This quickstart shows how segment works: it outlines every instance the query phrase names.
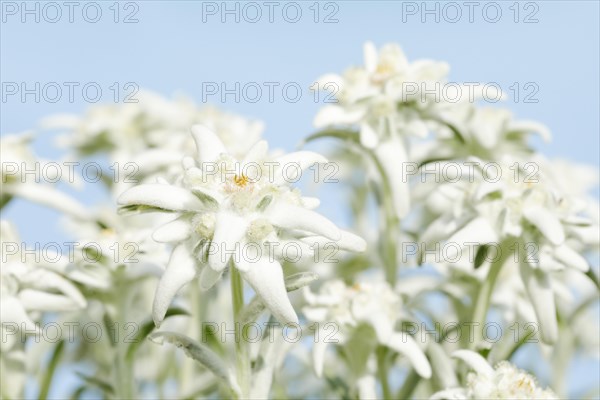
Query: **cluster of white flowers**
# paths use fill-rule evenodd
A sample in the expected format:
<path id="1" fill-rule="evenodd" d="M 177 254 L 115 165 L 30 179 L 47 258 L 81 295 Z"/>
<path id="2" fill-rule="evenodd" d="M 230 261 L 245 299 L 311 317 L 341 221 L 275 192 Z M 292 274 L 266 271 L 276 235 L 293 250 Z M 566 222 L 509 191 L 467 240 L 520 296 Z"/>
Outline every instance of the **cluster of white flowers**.
<path id="1" fill-rule="evenodd" d="M 506 109 L 478 105 L 481 92 L 457 102 L 438 97 L 432 89 L 448 83 L 448 64 L 429 60 L 409 62 L 397 44 L 384 45 L 379 51 L 369 42 L 364 46 L 364 65 L 319 78 L 320 88 L 335 91 L 336 104 L 325 105 L 313 120 L 318 131 L 305 140 L 305 145 L 324 137 L 340 139 L 341 146 L 328 157 L 341 168 L 337 188 L 348 183 L 347 202 L 353 228 L 344 230 L 317 210 L 321 200 L 303 195 L 294 183 L 304 173 L 329 161 L 323 155 L 306 149 L 290 153 L 270 150 L 262 135 L 263 123 L 179 98 L 173 101 L 143 90 L 132 103 L 93 106 L 82 115 L 59 115 L 45 119 L 43 127 L 61 131 L 59 144 L 68 150 L 67 161 L 91 156 L 110 161 L 114 171 L 135 165 L 134 179 L 99 181 L 110 203 L 87 207 L 52 184 L 28 180 L 22 173 L 41 161 L 31 150 L 32 134 L 2 135 L 2 207 L 19 208 L 19 198 L 47 206 L 64 213 L 66 229 L 76 242 L 72 254 L 58 254 L 53 262 L 31 262 L 9 221 L 1 221 L 2 245 L 0 324 L 2 331 L 1 398 L 25 397 L 25 378 L 38 374 L 40 398 L 47 394 L 60 359 L 77 370 L 80 384 L 69 393 L 74 398 L 87 391 L 117 398 L 257 398 L 276 397 L 484 399 L 552 399 L 565 394 L 564 371 L 575 351 L 584 348 L 598 355 L 597 321 L 587 316 L 598 300 L 597 270 L 591 261 L 600 247 L 598 200 L 589 194 L 599 180 L 595 169 L 544 158 L 528 142 L 533 134 L 550 141 L 549 129 L 536 122 L 517 119 Z M 44 335 L 46 321 L 68 322 L 72 319 L 106 329 L 100 340 L 89 342 L 86 329 L 77 329 L 70 359 L 60 358 L 64 343 L 33 350 L 25 342 Z M 552 389 L 542 389 L 532 374 L 516 368 L 512 355 L 531 348 L 530 343 L 538 343 L 542 362 L 552 365 Z M 491 345 L 481 328 L 489 321 L 501 328 L 500 338 Z M 51 359 L 47 370 L 24 367 L 38 353 Z M 299 332 L 296 340 L 287 340 L 291 328 Z"/>
<path id="2" fill-rule="evenodd" d="M 454 356 L 463 360 L 475 371 L 467 374 L 467 383 L 465 388 L 453 388 L 436 393 L 431 398 L 432 400 L 441 399 L 524 399 L 558 399 L 555 393 L 548 389 L 542 389 L 533 376 L 517 368 L 507 361 L 501 361 L 493 369 L 485 359 L 478 354 L 465 350 L 454 352 Z"/>

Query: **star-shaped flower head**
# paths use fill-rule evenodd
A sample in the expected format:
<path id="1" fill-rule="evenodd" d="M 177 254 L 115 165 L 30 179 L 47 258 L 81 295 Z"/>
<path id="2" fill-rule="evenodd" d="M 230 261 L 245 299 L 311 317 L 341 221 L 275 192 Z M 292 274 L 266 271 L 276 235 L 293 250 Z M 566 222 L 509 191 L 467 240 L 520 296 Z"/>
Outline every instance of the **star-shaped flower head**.
<path id="1" fill-rule="evenodd" d="M 314 164 L 327 161 L 321 155 L 305 150 L 273 158 L 268 156 L 268 144 L 260 140 L 239 160 L 230 155 L 217 135 L 203 125 L 196 125 L 191 130 L 198 149 L 195 159 L 188 157 L 183 159 L 184 174 L 175 185 L 163 183 L 139 185 L 123 193 L 118 200 L 125 210 L 138 210 L 170 212 L 177 216 L 174 220 L 158 228 L 152 236 L 159 242 L 173 242 L 175 246 L 166 270 L 157 289 L 153 311 L 154 321 L 160 324 L 172 299 L 179 289 L 199 275 L 202 288 L 207 289 L 213 286 L 228 266 L 236 267 L 276 318 L 284 323 L 297 321 L 297 316 L 287 296 L 281 262 L 291 245 L 304 256 L 309 256 L 327 241 L 335 243 L 342 249 L 362 251 L 367 247 L 363 239 L 337 228 L 330 220 L 312 210 L 320 203 L 315 199 L 302 197 L 297 189 L 292 188 L 288 181 L 297 179 L 297 174 Z"/>
<path id="2" fill-rule="evenodd" d="M 30 131 L 17 134 L 6 134 L 0 140 L 0 148 L 2 191 L 0 198 L 0 208 L 13 198 L 19 198 L 52 208 L 77 218 L 86 218 L 88 212 L 78 201 L 56 188 L 54 184 L 60 180 L 70 183 L 65 177 L 71 176 L 65 164 L 53 162 L 51 168 L 46 169 L 47 162 L 38 158 L 31 149 L 31 143 L 35 137 Z M 36 174 L 31 171 L 38 171 Z"/>
<path id="3" fill-rule="evenodd" d="M 366 282 L 348 286 L 339 280 L 333 280 L 325 283 L 318 294 L 311 293 L 307 288 L 304 292 L 308 305 L 302 309 L 308 320 L 322 324 L 319 329 L 325 329 L 327 323 L 335 323 L 339 329 L 336 336 L 340 343 L 345 343 L 352 335 L 353 330 L 364 324 L 372 327 L 378 343 L 391 349 L 407 357 L 419 375 L 426 378 L 431 377 L 431 367 L 421 348 L 411 335 L 399 330 L 396 325 L 400 321 L 402 300 L 386 282 Z M 325 330 L 319 336 L 320 340 L 316 340 L 313 352 L 314 366 L 317 376 L 322 376 L 325 352 L 328 341 L 321 338 L 328 336 Z"/>
<path id="4" fill-rule="evenodd" d="M 494 368 L 478 353 L 467 350 L 454 351 L 453 356 L 465 362 L 473 371 L 468 374 L 466 387 L 449 388 L 434 394 L 430 399 L 454 399 L 458 400 L 479 399 L 557 399 L 556 393 L 549 389 L 544 389 L 540 387 L 535 377 L 506 361 L 502 361 Z"/>
<path id="5" fill-rule="evenodd" d="M 56 312 L 77 310 L 86 306 L 86 301 L 76 286 L 63 276 L 52 270 L 52 265 L 45 266 L 43 262 L 39 263 L 35 262 L 36 256 L 23 253 L 23 244 L 19 239 L 13 226 L 7 221 L 0 221 L 0 226 L 2 254 L 3 259 L 0 268 L 0 325 L 13 324 L 17 325 L 18 329 L 23 329 L 27 332 L 39 332 L 30 313 L 41 312 Z M 61 255 L 51 253 L 46 261 L 50 263 Z"/>
<path id="6" fill-rule="evenodd" d="M 327 74 L 319 79 L 320 87 L 326 90 L 334 88 L 338 104 L 323 107 L 316 117 L 314 122 L 317 127 L 341 124 L 360 124 L 360 141 L 366 148 L 375 148 L 381 141 L 385 141 L 391 136 L 413 135 L 419 137 L 425 136 L 429 132 L 422 115 L 425 109 L 430 113 L 439 106 L 440 101 L 422 92 L 424 88 L 431 90 L 436 83 L 445 82 L 448 71 L 447 63 L 425 60 L 419 60 L 412 63 L 408 62 L 401 48 L 395 44 L 386 44 L 378 51 L 371 41 L 364 44 L 364 66 L 349 68 L 343 75 Z"/>

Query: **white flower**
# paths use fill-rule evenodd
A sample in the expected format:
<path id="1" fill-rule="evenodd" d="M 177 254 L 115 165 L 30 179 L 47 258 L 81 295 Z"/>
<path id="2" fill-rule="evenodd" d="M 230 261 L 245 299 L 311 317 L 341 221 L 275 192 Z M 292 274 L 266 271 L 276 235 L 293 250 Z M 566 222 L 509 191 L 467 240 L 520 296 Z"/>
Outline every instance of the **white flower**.
<path id="1" fill-rule="evenodd" d="M 390 188 L 392 200 L 397 216 L 401 218 L 407 215 L 410 207 L 409 187 L 399 175 L 404 163 L 408 161 L 407 138 L 411 136 L 422 138 L 428 135 L 429 125 L 437 121 L 438 108 L 446 107 L 436 99 L 430 99 L 422 90 L 445 79 L 448 69 L 447 64 L 424 60 L 420 60 L 409 64 L 400 48 L 394 44 L 384 45 L 378 53 L 373 44 L 369 42 L 364 45 L 364 67 L 350 68 L 343 76 L 327 75 L 319 79 L 320 87 L 327 89 L 333 84 L 340 90 L 335 94 L 339 104 L 324 106 L 315 117 L 314 124 L 318 129 L 338 125 L 359 127 L 360 142 L 362 146 L 373 151 L 386 176 L 378 177 L 386 180 Z"/>
<path id="2" fill-rule="evenodd" d="M 159 215 L 151 216 L 131 216 L 126 218 L 117 214 L 115 209 L 103 208 L 96 211 L 90 212 L 86 220 L 71 219 L 66 222 L 66 228 L 77 235 L 77 243 L 73 249 L 73 256 L 69 263 L 64 263 L 59 270 L 72 280 L 95 290 L 107 291 L 113 289 L 115 284 L 115 275 L 120 267 L 124 267 L 123 272 L 131 279 L 135 279 L 145 276 L 160 276 L 161 268 L 168 260 L 168 251 L 165 245 L 154 241 L 150 237 L 154 224 L 166 222 Z"/>
<path id="3" fill-rule="evenodd" d="M 400 296 L 393 291 L 386 282 L 361 282 L 349 287 L 339 280 L 332 280 L 325 283 L 317 294 L 311 293 L 307 288 L 303 291 L 308 305 L 303 308 L 303 312 L 309 321 L 319 322 L 320 331 L 313 350 L 313 361 L 316 374 L 320 377 L 323 371 L 324 359 L 328 341 L 323 338 L 327 336 L 326 323 L 335 323 L 340 332 L 335 334 L 342 344 L 350 337 L 353 330 L 363 324 L 372 327 L 378 343 L 406 356 L 414 368 L 423 377 L 428 379 L 431 375 L 431 367 L 419 345 L 409 334 L 398 330 L 396 326 L 400 319 L 402 302 Z"/>
<path id="4" fill-rule="evenodd" d="M 63 129 L 68 131 L 60 138 L 60 143 L 76 150 L 79 155 L 88 155 L 103 151 L 114 152 L 124 152 L 131 155 L 154 148 L 158 148 L 166 145 L 170 147 L 181 142 L 186 137 L 185 133 L 190 125 L 194 123 L 197 110 L 195 105 L 187 99 L 180 99 L 171 101 L 149 91 L 139 91 L 132 98 L 122 104 L 95 105 L 89 108 L 83 116 L 71 115 L 57 115 L 47 118 L 44 122 L 44 126 L 51 129 Z"/>
<path id="5" fill-rule="evenodd" d="M 121 195 L 119 202 L 125 210 L 147 209 L 157 211 L 174 212 L 177 218 L 157 229 L 152 236 L 158 241 L 176 243 L 170 261 L 157 289 L 153 310 L 155 322 L 160 324 L 170 302 L 178 290 L 198 275 L 202 266 L 200 281 L 204 290 L 212 287 L 229 264 L 230 260 L 265 303 L 275 317 L 284 322 L 297 322 L 297 316 L 287 296 L 280 261 L 283 244 L 293 243 L 307 256 L 313 253 L 310 245 L 328 240 L 354 250 L 364 250 L 365 242 L 356 236 L 338 229 L 331 221 L 311 210 L 319 202 L 302 197 L 286 183 L 283 168 L 292 164 L 302 170 L 317 162 L 325 162 L 324 158 L 316 153 L 304 152 L 293 153 L 270 160 L 267 156 L 268 145 L 263 141 L 256 143 L 242 159 L 238 160 L 229 154 L 217 135 L 205 127 L 197 124 L 192 130 L 198 151 L 196 159 L 184 158 L 183 163 L 185 171 L 179 186 L 164 184 L 146 184 L 134 187 Z"/>
<path id="6" fill-rule="evenodd" d="M 488 364 L 486 360 L 477 353 L 466 350 L 457 350 L 453 355 L 466 363 L 474 372 L 469 373 L 467 377 L 467 383 L 465 388 L 451 388 L 434 394 L 430 399 L 533 399 L 538 400 L 559 398 L 549 389 L 543 389 L 539 387 L 535 377 L 523 371 L 518 369 L 507 361 L 502 361 L 493 368 Z"/>
<path id="7" fill-rule="evenodd" d="M 158 175 L 166 177 L 173 175 L 179 167 L 182 155 L 193 156 L 193 143 L 188 133 L 189 127 L 197 123 L 201 123 L 218 132 L 221 138 L 235 156 L 242 155 L 255 143 L 259 140 L 263 130 L 263 123 L 249 120 L 234 114 L 225 112 L 213 107 L 200 108 L 189 99 L 180 97 L 173 100 L 165 98 L 153 92 L 143 90 L 135 94 L 131 101 L 121 104 L 97 105 L 89 108 L 83 116 L 69 115 L 57 115 L 47 118 L 44 122 L 45 128 L 67 130 L 60 138 L 60 144 L 75 150 L 74 158 L 91 154 L 108 153 L 113 164 L 118 161 L 120 169 L 119 176 L 128 180 L 147 181 Z M 123 185 L 125 179 L 120 179 L 115 192 L 119 193 L 132 185 Z"/>
<path id="8" fill-rule="evenodd" d="M 437 82 L 445 81 L 448 68 L 446 64 L 425 60 L 421 60 L 409 64 L 401 49 L 395 44 L 384 45 L 378 53 L 373 44 L 368 41 L 364 47 L 364 67 L 351 68 L 341 76 L 330 74 L 319 79 L 320 87 L 327 89 L 327 84 L 334 84 L 340 89 L 336 95 L 340 105 L 330 105 L 323 108 L 315 118 L 315 126 L 320 127 L 341 124 L 360 124 L 360 141 L 366 148 L 375 148 L 380 141 L 395 135 L 413 135 L 423 138 L 429 130 L 420 114 L 429 107 L 435 107 L 436 100 L 423 101 L 422 88 Z"/>
<path id="9" fill-rule="evenodd" d="M 241 159 L 251 148 L 255 144 L 260 140 L 264 129 L 264 123 L 257 120 L 250 120 L 235 114 L 223 111 L 215 107 L 209 106 L 199 109 L 198 118 L 198 123 L 202 124 L 217 134 L 231 155 L 237 159 Z"/>
<path id="10" fill-rule="evenodd" d="M 59 167 L 58 177 L 43 174 L 45 161 L 39 159 L 35 156 L 30 147 L 34 135 L 27 133 L 3 135 L 0 141 L 0 152 L 2 179 L 2 195 L 0 208 L 14 197 L 24 199 L 45 206 L 50 207 L 77 218 L 86 218 L 87 212 L 81 204 L 71 197 L 60 191 L 53 184 L 44 181 L 70 176 L 66 166 L 59 163 L 52 164 Z"/>
<path id="11" fill-rule="evenodd" d="M 515 120 L 511 112 L 507 109 L 491 107 L 482 107 L 472 103 L 462 103 L 439 111 L 439 119 L 445 123 L 436 128 L 437 140 L 422 143 L 419 148 L 414 149 L 412 154 L 416 160 L 458 159 L 473 156 L 487 160 L 497 160 L 508 154 L 514 157 L 521 156 L 525 158 L 533 152 L 527 142 L 531 133 L 536 133 L 546 142 L 550 141 L 551 135 L 548 129 L 538 122 L 526 120 Z"/>
<path id="12" fill-rule="evenodd" d="M 29 313 L 53 311 L 68 311 L 80 309 L 86 306 L 86 301 L 78 289 L 66 278 L 41 264 L 29 262 L 28 258 L 33 256 L 22 253 L 22 243 L 19 239 L 13 227 L 6 221 L 0 221 L 0 227 L 3 258 L 0 270 L 0 325 L 16 324 L 18 329 L 24 329 L 27 333 L 40 332 Z"/>
<path id="13" fill-rule="evenodd" d="M 532 159 L 528 167 L 521 161 L 505 157 L 494 165 L 499 166 L 500 179 L 487 177 L 480 167 L 486 164 L 480 160 L 471 160 L 479 163 L 472 174 L 465 174 L 460 182 L 436 184 L 426 201 L 428 207 L 438 213 L 421 237 L 424 242 L 446 241 L 457 245 L 455 249 L 462 248 L 463 256 L 473 253 L 467 250 L 469 244 L 497 246 L 503 242 L 514 244 L 502 250 L 515 252 L 522 279 L 535 310 L 544 340 L 549 343 L 555 341 L 558 333 L 552 284 L 548 274 L 566 268 L 573 268 L 585 273 L 589 268 L 587 261 L 579 252 L 576 244 L 580 234 L 580 227 L 594 225 L 594 221 L 581 213 L 586 211 L 581 205 L 561 193 L 543 169 L 544 163 L 543 159 Z M 456 252 L 446 253 L 441 257 L 447 259 L 453 258 Z"/>

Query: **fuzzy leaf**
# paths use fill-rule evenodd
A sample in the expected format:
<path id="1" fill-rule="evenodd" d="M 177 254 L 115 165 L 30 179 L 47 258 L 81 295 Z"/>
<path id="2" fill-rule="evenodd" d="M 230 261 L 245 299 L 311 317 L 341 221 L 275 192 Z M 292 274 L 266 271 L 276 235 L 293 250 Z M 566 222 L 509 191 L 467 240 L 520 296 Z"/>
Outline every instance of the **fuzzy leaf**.
<path id="1" fill-rule="evenodd" d="M 209 348 L 184 335 L 174 332 L 163 331 L 150 334 L 147 338 L 155 343 L 162 345 L 165 341 L 174 345 L 179 348 L 183 349 L 186 355 L 204 366 L 219 378 L 223 380 L 235 393 L 240 394 L 240 389 L 238 383 L 220 357 Z"/>
<path id="2" fill-rule="evenodd" d="M 128 360 L 132 360 L 135 353 L 146 337 L 154 330 L 156 326 L 152 318 L 147 318 L 141 325 L 137 333 L 133 339 L 127 350 L 126 357 Z M 173 316 L 190 315 L 187 311 L 181 308 L 175 307 L 171 307 L 166 311 L 165 319 L 169 317 Z"/>

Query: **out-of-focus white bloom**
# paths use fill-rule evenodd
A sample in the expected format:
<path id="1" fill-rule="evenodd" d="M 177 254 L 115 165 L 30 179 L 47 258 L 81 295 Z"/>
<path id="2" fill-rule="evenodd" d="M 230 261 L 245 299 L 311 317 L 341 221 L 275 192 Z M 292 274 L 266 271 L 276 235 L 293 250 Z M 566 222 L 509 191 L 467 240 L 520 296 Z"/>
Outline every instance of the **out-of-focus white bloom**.
<path id="1" fill-rule="evenodd" d="M 290 187 L 282 170 L 292 163 L 301 171 L 315 163 L 326 161 L 322 156 L 311 152 L 296 152 L 270 160 L 267 155 L 268 147 L 265 141 L 257 142 L 241 160 L 230 155 L 217 135 L 205 127 L 198 125 L 192 129 L 198 152 L 196 160 L 184 157 L 183 164 L 185 171 L 179 186 L 164 184 L 145 184 L 137 186 L 122 194 L 119 200 L 123 210 L 141 210 L 174 212 L 177 218 L 157 229 L 152 236 L 158 241 L 176 243 L 170 261 L 157 289 L 153 311 L 155 322 L 159 325 L 173 297 L 179 289 L 198 275 L 200 265 L 205 265 L 200 276 L 202 288 L 207 289 L 214 285 L 228 265 L 230 260 L 265 303 L 274 316 L 282 322 L 297 322 L 297 316 L 288 299 L 280 263 L 283 246 L 292 242 L 303 255 L 311 255 L 315 248 L 312 244 L 331 241 L 343 248 L 364 250 L 365 242 L 351 233 L 340 231 L 333 223 L 311 209 L 318 205 L 318 201 L 301 197 L 298 191 Z"/>
<path id="2" fill-rule="evenodd" d="M 535 377 L 517 368 L 507 361 L 502 361 L 492 368 L 485 359 L 477 353 L 466 350 L 459 350 L 454 353 L 454 357 L 461 359 L 475 372 L 468 373 L 466 387 L 462 388 L 450 388 L 435 394 L 430 398 L 435 400 L 448 399 L 534 399 L 538 400 L 547 399 L 559 399 L 551 390 L 539 387 Z"/>
<path id="3" fill-rule="evenodd" d="M 419 143 L 410 155 L 417 161 L 448 159 L 462 159 L 473 156 L 486 160 L 497 160 L 508 154 L 514 157 L 521 156 L 525 158 L 531 154 L 532 150 L 527 142 L 531 133 L 537 134 L 545 141 L 550 141 L 551 135 L 548 129 L 538 122 L 526 120 L 515 120 L 512 113 L 507 109 L 492 107 L 481 107 L 471 103 L 464 103 L 446 108 L 439 113 L 439 119 L 445 123 L 436 128 L 436 134 L 437 140 Z"/>
<path id="4" fill-rule="evenodd" d="M 361 143 L 368 148 L 375 148 L 379 142 L 395 135 L 414 135 L 421 138 L 427 134 L 428 129 L 421 114 L 425 110 L 435 106 L 435 101 L 422 92 L 423 86 L 445 81 L 448 70 L 447 64 L 428 60 L 420 60 L 410 64 L 399 46 L 392 44 L 384 45 L 379 52 L 371 42 L 367 42 L 364 47 L 364 66 L 349 69 L 342 76 L 331 74 L 321 77 L 318 81 L 323 89 L 330 89 L 327 84 L 335 85 L 338 90 L 336 94 L 339 104 L 325 106 L 315 118 L 315 126 L 320 127 L 342 124 L 342 125 L 359 124 Z"/>
<path id="5" fill-rule="evenodd" d="M 67 132 L 60 138 L 60 143 L 73 149 L 80 155 L 88 155 L 100 152 L 125 152 L 129 154 L 136 154 L 150 149 L 159 148 L 165 145 L 169 147 L 174 143 L 179 143 L 186 138 L 185 133 L 190 125 L 194 123 L 197 111 L 196 107 L 191 101 L 184 99 L 171 101 L 149 91 L 140 91 L 134 95 L 132 99 L 121 104 L 97 105 L 89 108 L 83 116 L 71 115 L 57 115 L 47 118 L 44 122 L 45 127 L 53 129 L 63 129 Z"/>
<path id="6" fill-rule="evenodd" d="M 408 186 L 400 176 L 404 163 L 408 161 L 407 136 L 424 137 L 429 133 L 428 123 L 437 121 L 437 109 L 444 107 L 437 97 L 433 99 L 425 93 L 433 85 L 445 81 L 448 70 L 447 64 L 428 60 L 420 60 L 412 63 L 408 62 L 400 47 L 394 44 L 384 45 L 378 53 L 372 42 L 367 42 L 364 47 L 364 66 L 349 69 L 342 76 L 331 74 L 323 76 L 318 80 L 320 88 L 327 89 L 335 88 L 338 104 L 324 106 L 315 118 L 314 123 L 317 129 L 339 125 L 346 126 L 358 126 L 360 130 L 360 142 L 366 149 L 372 149 L 386 176 L 379 179 L 387 179 L 396 213 L 400 217 L 404 217 L 408 212 L 410 207 Z"/>
<path id="7" fill-rule="evenodd" d="M 417 342 L 407 333 L 397 330 L 396 324 L 400 321 L 402 301 L 399 295 L 394 292 L 386 282 L 361 282 L 349 287 L 339 280 L 330 280 L 324 284 L 318 294 L 313 293 L 307 288 L 303 289 L 307 305 L 302 310 L 308 320 L 320 323 L 319 340 L 315 341 L 313 352 L 313 363 L 317 376 L 322 376 L 327 341 L 326 323 L 335 323 L 340 332 L 336 332 L 336 338 L 342 343 L 349 339 L 353 330 L 363 324 L 372 327 L 378 343 L 406 356 L 414 368 L 423 377 L 428 379 L 431 375 L 431 366 Z"/>
<path id="8" fill-rule="evenodd" d="M 35 172 L 44 170 L 45 161 L 38 159 L 33 153 L 30 146 L 34 136 L 30 133 L 3 135 L 0 140 L 0 152 L 2 180 L 2 195 L 1 204 L 3 205 L 13 197 L 21 198 L 41 205 L 53 208 L 66 214 L 79 218 L 86 218 L 87 212 L 84 207 L 76 200 L 55 188 L 52 184 L 43 181 L 47 179 L 53 181 L 69 175 L 67 169 L 59 163 L 54 163 L 53 167 L 59 168 L 57 177 Z"/>
<path id="9" fill-rule="evenodd" d="M 544 163 L 533 158 L 528 164 L 506 157 L 494 164 L 495 171 L 493 178 L 486 174 L 485 163 L 480 160 L 472 159 L 477 165 L 468 173 L 464 170 L 459 182 L 435 183 L 426 201 L 430 210 L 436 210 L 438 215 L 422 235 L 424 242 L 444 241 L 453 244 L 454 249 L 462 249 L 464 255 L 473 254 L 471 245 L 497 245 L 502 242 L 514 244 L 501 250 L 514 252 L 520 267 L 520 273 L 541 326 L 542 337 L 548 342 L 553 342 L 558 334 L 552 287 L 548 273 L 570 267 L 585 273 L 590 266 L 574 244 L 581 239 L 581 227 L 593 226 L 595 221 L 584 215 L 586 209 L 578 202 L 560 192 L 542 168 Z M 462 250 L 457 250 L 438 255 L 444 263 Z"/>
<path id="10" fill-rule="evenodd" d="M 120 266 L 125 266 L 124 271 L 125 275 L 130 278 L 139 278 L 145 276 L 160 275 L 161 267 L 168 261 L 168 250 L 164 244 L 157 243 L 151 239 L 152 224 L 164 222 L 159 216 L 133 216 L 126 218 L 117 214 L 115 210 L 106 208 L 89 214 L 88 219 L 84 220 L 68 220 L 65 224 L 68 230 L 77 235 L 78 240 L 72 251 L 73 256 L 71 260 L 62 259 L 62 265 L 55 265 L 72 280 L 94 289 L 103 291 L 114 289 L 114 275 Z"/>
<path id="11" fill-rule="evenodd" d="M 253 145 L 257 143 L 261 138 L 264 128 L 264 122 L 256 120 L 250 120 L 232 113 L 223 111 L 215 107 L 208 106 L 201 109 L 198 114 L 198 122 L 214 132 L 218 134 L 219 138 L 224 144 L 230 155 L 237 159 L 241 159 L 246 155 Z M 188 155 L 193 156 L 193 154 Z"/>
<path id="12" fill-rule="evenodd" d="M 571 266 L 584 271 L 588 269 L 586 260 L 570 247 L 567 239 L 571 236 L 578 237 L 578 227 L 594 224 L 591 219 L 581 214 L 586 211 L 574 198 L 564 196 L 540 168 L 541 163 L 533 161 L 526 165 L 506 156 L 500 163 L 494 163 L 495 172 L 492 178 L 486 171 L 487 163 L 473 158 L 473 173 L 463 173 L 461 182 L 450 182 L 436 183 L 427 200 L 427 205 L 432 209 L 441 212 L 441 216 L 431 224 L 424 236 L 439 238 L 450 235 L 447 242 L 453 242 L 463 246 L 468 243 L 495 243 L 508 238 L 523 238 L 524 242 L 539 244 L 539 257 L 525 257 L 531 267 L 549 271 Z"/>
<path id="13" fill-rule="evenodd" d="M 0 225 L 2 253 L 3 258 L 0 270 L 1 275 L 0 284 L 0 325 L 15 324 L 17 329 L 23 329 L 29 332 L 38 332 L 38 329 L 29 313 L 53 311 L 68 311 L 75 310 L 85 307 L 86 301 L 78 289 L 63 276 L 46 268 L 41 264 L 29 262 L 28 256 L 22 252 L 22 243 L 19 239 L 13 227 L 6 221 L 1 221 Z"/>
<path id="14" fill-rule="evenodd" d="M 234 156 L 241 156 L 255 143 L 259 140 L 263 130 L 263 124 L 213 107 L 200 108 L 187 98 L 168 99 L 146 90 L 136 93 L 132 101 L 121 104 L 98 105 L 89 108 L 83 116 L 69 115 L 57 115 L 47 118 L 44 123 L 45 128 L 67 130 L 60 138 L 61 143 L 75 151 L 75 157 L 99 153 L 108 153 L 113 164 L 112 168 L 119 167 L 119 181 L 114 192 L 118 194 L 132 185 L 124 185 L 124 180 L 148 181 L 159 175 L 167 178 L 175 174 L 179 168 L 182 155 L 193 156 L 193 142 L 188 133 L 189 127 L 199 122 L 218 132 L 221 138 Z"/>

